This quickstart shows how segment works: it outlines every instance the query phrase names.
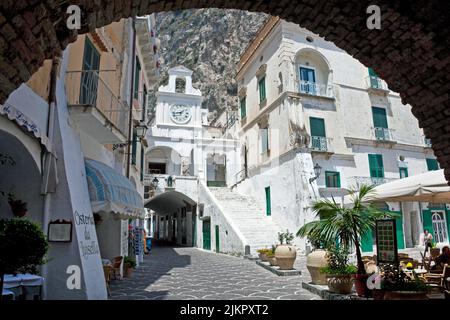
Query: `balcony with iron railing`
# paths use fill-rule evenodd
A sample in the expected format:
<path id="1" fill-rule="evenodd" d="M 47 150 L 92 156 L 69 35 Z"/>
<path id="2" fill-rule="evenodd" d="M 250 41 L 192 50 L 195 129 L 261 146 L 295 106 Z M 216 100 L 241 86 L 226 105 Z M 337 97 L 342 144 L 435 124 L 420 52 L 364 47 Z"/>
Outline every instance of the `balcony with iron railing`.
<path id="1" fill-rule="evenodd" d="M 334 95 L 333 86 L 329 84 L 322 84 L 308 81 L 300 80 L 301 81 L 297 81 L 298 85 L 298 92 L 301 94 L 332 99 L 334 99 Z"/>
<path id="2" fill-rule="evenodd" d="M 149 199 L 153 197 L 169 191 L 177 191 L 185 194 L 188 196 L 194 197 L 197 189 L 197 177 L 193 176 L 187 176 L 175 175 L 152 173 L 144 174 L 144 185 L 147 191 L 144 194 L 144 199 Z"/>
<path id="3" fill-rule="evenodd" d="M 311 138 L 310 147 L 311 151 L 315 152 L 332 153 L 330 141 L 331 141 L 331 139 L 326 137 L 318 136 L 311 136 Z"/>
<path id="4" fill-rule="evenodd" d="M 390 182 L 397 180 L 398 180 L 398 178 L 394 178 L 376 177 L 355 176 L 354 176 L 347 179 L 348 186 L 352 188 L 356 188 L 364 184 L 365 185 L 372 185 L 376 186 Z"/>
<path id="5" fill-rule="evenodd" d="M 370 75 L 365 78 L 365 80 L 366 88 L 369 90 L 385 92 L 389 92 L 388 86 L 387 85 L 385 81 L 376 76 L 372 76 Z"/>
<path id="6" fill-rule="evenodd" d="M 374 136 L 377 141 L 388 142 L 393 143 L 395 142 L 392 129 L 381 127 L 375 127 L 373 128 L 374 134 Z"/>
<path id="7" fill-rule="evenodd" d="M 68 107 L 70 107 L 69 111 L 73 119 L 78 122 L 80 129 L 84 131 L 98 140 L 102 143 L 117 143 L 126 141 L 128 123 L 129 109 L 125 102 L 118 98 L 118 97 L 110 87 L 115 75 L 108 71 L 88 70 L 81 71 L 68 71 L 66 74 L 66 81 L 65 83 Z M 106 79 L 111 79 L 110 84 Z"/>

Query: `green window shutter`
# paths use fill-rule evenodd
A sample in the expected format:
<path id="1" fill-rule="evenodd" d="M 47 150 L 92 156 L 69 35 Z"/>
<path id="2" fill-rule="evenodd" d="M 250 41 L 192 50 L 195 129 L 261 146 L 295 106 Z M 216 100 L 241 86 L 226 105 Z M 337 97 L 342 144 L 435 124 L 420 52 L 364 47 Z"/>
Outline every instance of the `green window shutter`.
<path id="1" fill-rule="evenodd" d="M 403 226 L 403 216 L 401 211 L 391 211 L 391 213 L 399 214 L 397 215 L 399 216 L 395 218 L 396 220 L 396 229 L 397 241 L 397 245 L 398 249 L 404 249 L 405 247 L 404 239 Z"/>
<path id="2" fill-rule="evenodd" d="M 147 89 L 145 85 L 144 84 L 143 91 L 142 107 L 141 120 L 144 121 L 145 121 L 146 116 L 147 98 Z"/>
<path id="3" fill-rule="evenodd" d="M 139 98 L 139 84 L 141 67 L 138 56 L 135 57 L 136 61 L 135 73 L 134 86 L 134 98 L 137 99 Z"/>
<path id="4" fill-rule="evenodd" d="M 265 189 L 266 205 L 266 214 L 267 216 L 271 216 L 271 200 L 270 187 L 266 187 Z"/>
<path id="5" fill-rule="evenodd" d="M 374 107 L 372 107 L 372 111 L 374 127 L 381 128 L 388 128 L 387 118 L 386 113 L 386 109 L 382 108 Z"/>
<path id="6" fill-rule="evenodd" d="M 408 168 L 404 167 L 400 167 L 399 170 L 399 174 L 400 178 L 404 178 L 408 177 Z"/>
<path id="7" fill-rule="evenodd" d="M 265 77 L 263 77 L 259 80 L 258 84 L 259 92 L 260 102 L 263 102 L 266 98 L 266 90 L 265 81 Z"/>
<path id="8" fill-rule="evenodd" d="M 132 147 L 132 154 L 131 163 L 134 165 L 136 165 L 136 161 L 137 143 L 137 136 L 136 129 L 133 129 Z"/>
<path id="9" fill-rule="evenodd" d="M 437 160 L 435 159 L 426 159 L 427 167 L 429 171 L 439 170 L 439 166 Z"/>
<path id="10" fill-rule="evenodd" d="M 341 187 L 340 182 L 340 173 L 338 172 L 326 171 L 325 173 L 325 177 L 326 187 L 329 188 L 339 188 Z"/>
<path id="11" fill-rule="evenodd" d="M 240 101 L 240 105 L 241 119 L 247 118 L 246 117 L 246 97 L 242 97 Z"/>
<path id="12" fill-rule="evenodd" d="M 141 145 L 140 162 L 140 181 L 142 182 L 144 179 L 144 149 L 142 145 Z"/>
<path id="13" fill-rule="evenodd" d="M 310 124 L 311 132 L 311 136 L 326 137 L 324 119 L 320 118 L 310 117 Z"/>
<path id="14" fill-rule="evenodd" d="M 375 71 L 371 68 L 368 68 L 369 76 L 378 77 L 378 76 Z"/>
<path id="15" fill-rule="evenodd" d="M 361 241 L 361 251 L 364 252 L 373 252 L 373 242 L 372 231 L 371 231 L 366 234 L 362 236 Z"/>
<path id="16" fill-rule="evenodd" d="M 382 155 L 378 154 L 368 154 L 369 160 L 370 176 L 376 178 L 384 178 L 384 169 Z"/>
<path id="17" fill-rule="evenodd" d="M 432 235 L 433 233 L 432 216 L 431 211 L 429 210 L 424 210 L 422 211 L 423 223 L 423 228 L 424 230 L 428 230 Z"/>

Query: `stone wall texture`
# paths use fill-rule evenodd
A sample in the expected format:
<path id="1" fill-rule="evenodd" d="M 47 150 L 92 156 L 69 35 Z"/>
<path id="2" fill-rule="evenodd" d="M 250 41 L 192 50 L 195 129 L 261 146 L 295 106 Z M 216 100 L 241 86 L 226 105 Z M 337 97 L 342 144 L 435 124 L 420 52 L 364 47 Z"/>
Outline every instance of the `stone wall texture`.
<path id="1" fill-rule="evenodd" d="M 5 101 L 9 94 L 23 82 L 27 81 L 34 72 L 42 65 L 44 60 L 58 56 L 65 47 L 76 39 L 77 34 L 89 32 L 125 17 L 149 14 L 155 12 L 194 8 L 229 8 L 268 13 L 296 23 L 324 37 L 346 51 L 364 64 L 373 68 L 388 84 L 392 90 L 400 93 L 404 103 L 408 103 L 413 106 L 412 112 L 417 118 L 427 137 L 431 139 L 434 152 L 447 178 L 450 182 L 450 25 L 450 1 L 421 0 L 283 0 L 139 0 L 0 0 L 0 103 Z M 65 24 L 68 16 L 66 12 L 68 5 L 79 5 L 82 14 L 80 30 L 69 30 Z M 365 22 L 369 16 L 366 12 L 368 5 L 378 5 L 381 9 L 381 30 L 369 30 Z"/>

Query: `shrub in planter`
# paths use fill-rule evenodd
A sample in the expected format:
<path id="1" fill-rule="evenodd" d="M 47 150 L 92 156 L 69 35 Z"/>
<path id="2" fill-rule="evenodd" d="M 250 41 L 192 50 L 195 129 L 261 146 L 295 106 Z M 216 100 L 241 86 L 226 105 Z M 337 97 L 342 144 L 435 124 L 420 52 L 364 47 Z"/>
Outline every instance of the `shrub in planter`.
<path id="1" fill-rule="evenodd" d="M 348 264 L 348 249 L 343 246 L 333 246 L 329 248 L 326 256 L 327 260 L 327 266 L 320 269 L 321 272 L 326 274 L 327 283 L 330 292 L 341 294 L 350 294 L 352 291 L 353 283 L 352 278 L 352 274 L 354 274 L 358 271 L 356 267 Z"/>
<path id="2" fill-rule="evenodd" d="M 267 255 L 267 254 L 271 252 L 271 249 L 261 249 L 257 250 L 257 251 L 259 255 L 260 260 L 264 262 L 268 262 L 269 261 Z"/>
<path id="3" fill-rule="evenodd" d="M 288 270 L 292 269 L 295 262 L 297 253 L 295 246 L 291 245 L 294 235 L 288 231 L 287 229 L 285 233 L 278 233 L 278 236 L 280 243 L 276 248 L 274 254 L 275 252 L 275 257 L 280 268 L 280 270 Z"/>
<path id="4" fill-rule="evenodd" d="M 381 290 L 384 294 L 383 299 L 386 300 L 428 300 L 427 293 L 429 289 L 427 284 L 415 274 L 413 280 L 409 277 L 400 269 L 393 265 L 385 265 L 381 271 Z"/>
<path id="5" fill-rule="evenodd" d="M 0 284 L 0 292 L 2 291 L 4 274 L 27 273 L 25 272 L 37 273 L 37 266 L 47 263 L 44 257 L 48 249 L 48 243 L 39 225 L 26 219 L 21 219 L 15 218 L 13 219 L 0 219 L 0 275 L 1 279 Z"/>
<path id="6" fill-rule="evenodd" d="M 124 273 L 124 277 L 131 277 L 133 274 L 134 270 L 136 266 L 136 261 L 132 258 L 128 256 L 125 256 L 124 261 L 124 267 L 125 271 Z"/>

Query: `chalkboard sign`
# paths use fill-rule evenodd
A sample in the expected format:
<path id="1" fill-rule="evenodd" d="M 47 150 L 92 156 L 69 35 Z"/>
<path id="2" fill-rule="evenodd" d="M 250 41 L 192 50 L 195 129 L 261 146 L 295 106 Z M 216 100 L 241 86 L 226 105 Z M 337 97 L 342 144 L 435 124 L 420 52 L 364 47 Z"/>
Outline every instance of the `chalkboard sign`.
<path id="1" fill-rule="evenodd" d="M 56 221 L 51 221 L 48 226 L 48 241 L 51 242 L 71 242 L 72 240 L 72 223 L 71 221 L 61 220 L 54 220 Z"/>
<path id="2" fill-rule="evenodd" d="M 396 219 L 385 219 L 376 221 L 376 236 L 377 258 L 377 264 L 386 263 L 397 264 L 398 262 L 397 234 L 396 233 Z"/>

